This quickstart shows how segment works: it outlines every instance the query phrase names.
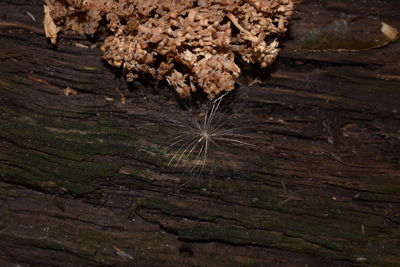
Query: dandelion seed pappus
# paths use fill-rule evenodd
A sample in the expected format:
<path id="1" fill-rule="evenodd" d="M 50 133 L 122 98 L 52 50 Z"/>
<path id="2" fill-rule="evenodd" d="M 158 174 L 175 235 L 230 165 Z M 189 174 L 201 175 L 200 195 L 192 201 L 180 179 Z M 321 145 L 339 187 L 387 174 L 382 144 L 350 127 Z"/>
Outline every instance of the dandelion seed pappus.
<path id="1" fill-rule="evenodd" d="M 173 137 L 169 140 L 168 149 L 170 156 L 168 166 L 184 172 L 187 179 L 181 186 L 188 184 L 192 179 L 207 175 L 209 178 L 209 184 L 211 184 L 211 179 L 217 170 L 222 168 L 235 168 L 231 164 L 231 158 L 236 157 L 240 149 L 254 147 L 247 141 L 252 138 L 240 133 L 241 128 L 236 126 L 236 121 L 229 115 L 222 111 L 223 102 L 229 93 L 225 93 L 204 105 L 199 111 L 194 113 L 189 112 L 183 121 L 173 120 L 171 122 L 176 130 Z"/>

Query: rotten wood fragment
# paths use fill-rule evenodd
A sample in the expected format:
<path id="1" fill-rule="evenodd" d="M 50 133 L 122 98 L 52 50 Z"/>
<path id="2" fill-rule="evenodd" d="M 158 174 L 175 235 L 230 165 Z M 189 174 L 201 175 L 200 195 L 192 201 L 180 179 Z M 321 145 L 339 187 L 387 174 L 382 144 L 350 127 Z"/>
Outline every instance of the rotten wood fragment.
<path id="1" fill-rule="evenodd" d="M 280 58 L 269 74 L 247 65 L 244 80 L 258 81 L 250 84 L 244 82 L 236 89 L 236 95 L 227 95 L 220 116 L 235 122 L 240 134 L 251 136 L 255 150 L 229 144 L 213 153 L 220 164 L 212 165 L 212 175 L 202 174 L 190 179 L 183 169 L 168 165 L 172 153 L 165 144 L 181 134 L 173 122 L 192 120 L 187 110 L 182 110 L 186 103 L 178 102 L 166 85 L 156 83 L 151 79 L 140 79 L 128 85 L 121 74 L 107 67 L 101 59 L 102 52 L 97 49 L 84 49 L 75 46 L 73 42 L 86 43 L 86 39 L 61 34 L 56 48 L 47 43 L 44 34 L 19 25 L 27 25 L 41 30 L 43 18 L 42 1 L 3 1 L 0 5 L 0 101 L 0 265 L 71 266 L 113 265 L 158 266 L 306 266 L 396 266 L 400 260 L 398 249 L 400 214 L 399 157 L 400 145 L 400 70 L 398 62 L 400 47 L 396 43 L 366 51 L 340 52 L 322 52 L 298 51 L 298 42 L 305 33 L 338 18 L 357 20 L 357 15 L 374 17 L 376 22 L 384 21 L 395 28 L 400 28 L 400 1 L 367 2 L 338 0 L 309 0 L 298 5 L 288 39 L 284 41 Z M 65 96 L 62 90 L 69 87 L 80 94 Z M 363 30 L 376 30 L 376 25 L 366 21 Z M 223 160 L 229 158 L 231 168 L 223 168 Z M 29 10 L 37 21 L 33 21 L 24 11 Z M 196 110 L 196 99 L 192 99 L 191 110 Z"/>

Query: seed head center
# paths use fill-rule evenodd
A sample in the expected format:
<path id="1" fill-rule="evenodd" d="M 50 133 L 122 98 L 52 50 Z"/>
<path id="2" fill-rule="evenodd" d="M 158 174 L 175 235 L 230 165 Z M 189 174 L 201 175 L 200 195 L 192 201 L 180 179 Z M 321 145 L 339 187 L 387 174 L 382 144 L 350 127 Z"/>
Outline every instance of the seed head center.
<path id="1" fill-rule="evenodd" d="M 198 141 L 199 143 L 203 141 L 205 138 L 205 140 L 209 139 L 209 136 L 207 132 L 202 132 Z"/>

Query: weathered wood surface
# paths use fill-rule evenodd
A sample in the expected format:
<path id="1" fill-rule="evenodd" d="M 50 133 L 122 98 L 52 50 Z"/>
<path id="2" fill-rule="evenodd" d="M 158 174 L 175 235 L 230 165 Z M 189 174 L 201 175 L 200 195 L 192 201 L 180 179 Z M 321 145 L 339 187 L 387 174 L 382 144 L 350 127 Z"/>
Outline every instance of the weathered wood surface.
<path id="1" fill-rule="evenodd" d="M 184 115 L 170 92 L 165 87 L 138 81 L 129 90 L 123 80 L 101 61 L 101 51 L 73 46 L 73 42 L 87 43 L 84 37 L 61 36 L 59 47 L 55 51 L 47 44 L 41 31 L 42 1 L 18 1 L 0 2 L 0 112 L 0 265 L 25 264 L 68 266 L 88 265 L 173 266 L 274 266 L 367 265 L 394 266 L 400 263 L 400 48 L 398 43 L 370 51 L 334 53 L 314 53 L 295 50 L 300 36 L 310 29 L 336 18 L 365 19 L 364 27 L 374 30 L 382 20 L 400 29 L 400 2 L 396 0 L 376 1 L 310 0 L 300 4 L 278 62 L 269 73 L 263 72 L 256 74 L 264 82 L 238 88 L 248 97 L 238 115 L 244 120 L 250 120 L 254 126 L 252 132 L 258 149 L 250 151 L 231 148 L 231 170 L 217 170 L 210 187 L 207 177 L 199 177 L 183 187 L 186 177 L 180 170 L 168 167 L 170 155 L 162 144 L 173 129 L 167 125 L 169 118 L 181 119 Z M 66 96 L 63 91 L 67 87 L 77 90 L 78 94 Z M 125 96 L 127 104 L 120 104 L 117 86 Z M 118 248 L 134 258 L 118 255 Z M 33 22 L 27 11 L 37 19 Z M 5 21 L 15 23 L 6 27 Z"/>

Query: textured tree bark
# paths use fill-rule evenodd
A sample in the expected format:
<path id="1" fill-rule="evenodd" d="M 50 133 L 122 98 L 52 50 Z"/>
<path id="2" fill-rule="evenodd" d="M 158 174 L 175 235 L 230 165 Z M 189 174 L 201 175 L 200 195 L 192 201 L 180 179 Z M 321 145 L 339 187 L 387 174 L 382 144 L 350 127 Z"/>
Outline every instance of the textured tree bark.
<path id="1" fill-rule="evenodd" d="M 363 20 L 362 26 L 374 32 L 382 20 L 400 29 L 399 1 L 390 0 L 380 1 L 310 0 L 299 4 L 279 60 L 272 69 L 265 71 L 245 71 L 236 98 L 245 103 L 230 115 L 243 121 L 251 122 L 252 126 L 245 134 L 252 136 L 256 149 L 247 150 L 232 146 L 218 153 L 229 163 L 230 170 L 217 167 L 210 181 L 206 172 L 182 186 L 189 177 L 180 169 L 168 165 L 171 154 L 164 144 L 176 129 L 168 123 L 172 120 L 183 120 L 185 116 L 173 95 L 163 83 L 141 80 L 128 87 L 119 73 L 102 62 L 100 50 L 81 47 L 90 44 L 85 37 L 62 36 L 58 47 L 54 49 L 46 42 L 42 29 L 42 1 L 18 1 L 0 2 L 0 265 L 23 264 L 68 266 L 91 265 L 177 266 L 196 265 L 204 266 L 333 265 L 365 265 L 394 266 L 399 263 L 400 221 L 400 85 L 399 44 L 395 43 L 378 49 L 354 52 L 310 52 L 297 50 L 299 41 L 304 33 L 333 19 Z"/>

